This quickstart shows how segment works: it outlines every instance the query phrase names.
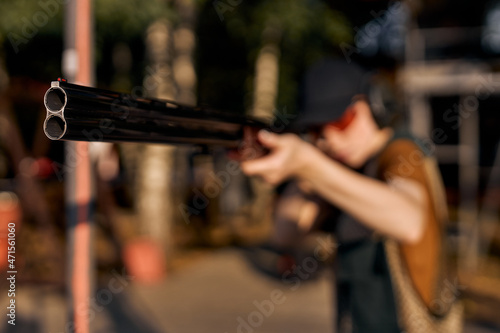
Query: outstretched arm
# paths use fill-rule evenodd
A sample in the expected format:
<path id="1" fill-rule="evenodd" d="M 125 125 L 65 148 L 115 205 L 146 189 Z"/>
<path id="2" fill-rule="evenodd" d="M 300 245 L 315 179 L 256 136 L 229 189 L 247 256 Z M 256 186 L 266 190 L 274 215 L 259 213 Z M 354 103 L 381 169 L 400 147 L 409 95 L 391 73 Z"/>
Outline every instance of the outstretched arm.
<path id="1" fill-rule="evenodd" d="M 259 134 L 259 142 L 270 150 L 270 154 L 258 159 L 243 162 L 241 166 L 246 174 L 260 176 L 270 183 L 277 184 L 286 179 L 293 178 L 308 182 L 314 192 L 380 233 L 390 236 L 407 243 L 415 243 L 419 241 L 423 233 L 425 212 L 427 203 L 425 191 L 422 185 L 410 179 L 402 178 L 388 184 L 357 173 L 328 157 L 315 147 L 293 134 L 278 135 L 262 131 Z"/>

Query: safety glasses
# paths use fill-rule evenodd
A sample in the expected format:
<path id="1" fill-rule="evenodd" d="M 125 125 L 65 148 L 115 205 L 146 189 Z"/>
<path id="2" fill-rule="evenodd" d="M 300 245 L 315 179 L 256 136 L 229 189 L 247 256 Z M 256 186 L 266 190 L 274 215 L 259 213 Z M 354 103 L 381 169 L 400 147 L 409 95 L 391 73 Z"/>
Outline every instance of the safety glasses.
<path id="1" fill-rule="evenodd" d="M 335 121 L 331 122 L 329 122 L 326 126 L 337 129 L 337 130 L 344 131 L 352 122 L 355 117 L 356 113 L 353 106 L 349 106 L 343 114 L 341 118 Z"/>

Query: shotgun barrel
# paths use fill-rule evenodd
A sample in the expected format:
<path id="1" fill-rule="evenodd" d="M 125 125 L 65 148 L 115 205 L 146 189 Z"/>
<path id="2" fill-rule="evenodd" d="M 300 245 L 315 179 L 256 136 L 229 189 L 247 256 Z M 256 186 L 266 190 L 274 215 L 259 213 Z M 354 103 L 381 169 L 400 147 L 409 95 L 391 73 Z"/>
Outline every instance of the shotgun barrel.
<path id="1" fill-rule="evenodd" d="M 254 118 L 198 107 L 192 107 L 165 100 L 137 97 L 127 94 L 71 84 L 62 79 L 52 82 L 44 97 L 44 103 L 47 113 L 44 123 L 44 132 L 49 139 L 56 140 L 157 143 L 178 144 L 215 145 L 231 148 L 236 148 L 242 142 L 244 127 L 249 126 L 257 130 L 268 127 L 265 123 Z"/>

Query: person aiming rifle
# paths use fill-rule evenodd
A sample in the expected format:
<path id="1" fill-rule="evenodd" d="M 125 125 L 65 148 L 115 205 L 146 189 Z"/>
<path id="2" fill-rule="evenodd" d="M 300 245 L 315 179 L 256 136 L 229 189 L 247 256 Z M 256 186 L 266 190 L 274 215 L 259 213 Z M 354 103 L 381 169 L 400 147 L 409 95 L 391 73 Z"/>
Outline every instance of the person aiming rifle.
<path id="1" fill-rule="evenodd" d="M 399 134 L 376 118 L 368 95 L 369 79 L 359 66 L 335 60 L 325 60 L 312 67 L 306 76 L 304 109 L 293 129 L 281 134 L 271 133 L 272 127 L 256 119 L 228 114 L 213 110 L 186 106 L 168 101 L 140 98 L 125 94 L 70 84 L 61 79 L 52 83 L 44 98 L 47 114 L 44 124 L 44 132 L 52 140 L 139 142 L 222 146 L 230 149 L 230 156 L 240 160 L 243 172 L 250 176 L 258 176 L 275 185 L 290 182 L 276 208 L 276 224 L 299 224 L 304 229 L 310 229 L 321 215 L 319 202 L 323 201 L 339 210 L 335 221 L 331 221 L 338 244 L 336 265 L 337 321 L 340 332 L 461 332 L 461 306 L 452 298 L 443 299 L 438 293 L 446 284 L 447 272 L 444 261 L 443 224 L 446 220 L 446 203 L 439 173 L 423 147 L 411 136 Z M 315 134 L 310 142 L 304 140 L 297 134 L 305 130 Z M 276 239 L 287 237 L 277 234 Z"/>
<path id="2" fill-rule="evenodd" d="M 290 182 L 276 206 L 276 223 L 281 224 L 299 224 L 302 229 L 310 229 L 321 213 L 317 197 L 340 210 L 337 220 L 325 223 L 335 223 L 334 232 L 338 244 L 336 261 L 337 321 L 339 332 L 451 332 L 460 331 L 459 316 L 451 316 L 448 309 L 437 309 L 439 297 L 437 291 L 443 283 L 443 234 L 439 212 L 444 207 L 436 207 L 432 189 L 439 183 L 430 181 L 424 151 L 411 137 L 398 135 L 391 127 L 380 126 L 372 111 L 368 95 L 369 79 L 359 66 L 336 60 L 325 60 L 312 67 L 305 77 L 305 104 L 296 126 L 314 130 L 315 138 L 310 142 L 303 141 L 296 133 L 277 134 L 264 130 L 258 131 L 257 140 L 270 152 L 262 157 L 241 162 L 241 168 L 248 176 L 257 176 L 274 185 Z M 399 258 L 404 259 L 402 271 L 408 285 L 401 284 L 396 275 L 402 270 L 393 264 Z M 408 290 L 414 291 L 410 306 L 404 298 Z M 274 239 L 283 241 L 281 246 L 286 246 L 286 236 L 277 234 Z M 420 320 L 412 321 L 408 317 L 416 314 Z M 387 247 L 389 240 L 397 247 Z M 420 311 L 407 309 L 415 305 Z M 394 249 L 398 256 L 391 255 Z M 434 171 L 435 179 L 440 179 Z"/>

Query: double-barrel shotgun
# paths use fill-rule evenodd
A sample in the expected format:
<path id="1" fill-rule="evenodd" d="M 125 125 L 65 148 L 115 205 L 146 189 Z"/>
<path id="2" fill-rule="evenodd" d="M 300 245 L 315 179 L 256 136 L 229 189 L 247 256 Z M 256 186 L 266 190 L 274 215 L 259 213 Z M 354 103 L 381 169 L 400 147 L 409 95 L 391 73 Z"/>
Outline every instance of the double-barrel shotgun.
<path id="1" fill-rule="evenodd" d="M 127 94 L 78 85 L 69 83 L 62 78 L 52 82 L 44 97 L 44 103 L 47 113 L 44 123 L 44 132 L 49 139 L 57 140 L 123 142 L 163 143 L 170 144 L 189 144 L 211 146 L 220 146 L 233 149 L 239 147 L 243 139 L 245 130 L 249 128 L 254 131 L 261 129 L 273 129 L 268 124 L 255 118 L 214 110 L 208 108 L 187 106 L 171 101 L 139 97 Z"/>

